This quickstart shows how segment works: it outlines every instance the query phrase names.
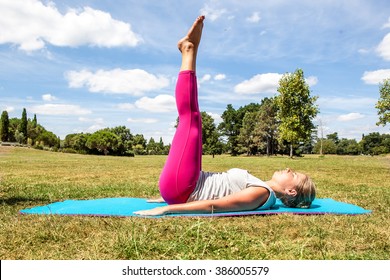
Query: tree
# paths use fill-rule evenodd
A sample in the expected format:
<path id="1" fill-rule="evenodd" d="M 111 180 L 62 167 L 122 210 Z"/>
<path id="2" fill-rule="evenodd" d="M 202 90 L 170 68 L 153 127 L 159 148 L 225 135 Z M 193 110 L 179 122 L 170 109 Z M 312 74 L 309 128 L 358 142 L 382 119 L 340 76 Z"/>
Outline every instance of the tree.
<path id="1" fill-rule="evenodd" d="M 9 136 L 8 141 L 13 142 L 20 142 L 16 139 L 15 134 L 16 136 L 16 131 L 18 131 L 18 136 L 19 134 L 19 129 L 21 121 L 19 118 L 13 118 L 9 119 Z"/>
<path id="2" fill-rule="evenodd" d="M 359 152 L 359 146 L 356 140 L 354 139 L 349 139 L 343 138 L 338 142 L 337 147 L 337 154 L 342 155 L 357 155 Z"/>
<path id="3" fill-rule="evenodd" d="M 36 142 L 39 135 L 45 131 L 46 131 L 46 129 L 40 125 L 36 123 L 36 119 L 32 121 L 28 120 L 28 130 L 27 128 L 28 141 L 30 145 L 34 145 Z"/>
<path id="4" fill-rule="evenodd" d="M 146 145 L 146 141 L 143 137 L 143 135 L 138 135 L 135 137 L 131 134 L 129 129 L 124 126 L 118 126 L 113 128 L 104 128 L 92 134 L 86 133 L 70 134 L 66 136 L 63 142 L 63 147 L 69 152 L 76 152 L 92 154 L 101 153 L 122 156 L 134 156 L 133 142 L 134 138 L 137 146 L 137 150 L 140 154 L 144 154 Z"/>
<path id="5" fill-rule="evenodd" d="M 280 142 L 287 141 L 290 146 L 290 157 L 293 157 L 293 145 L 307 140 L 310 138 L 312 129 L 315 128 L 312 121 L 318 113 L 318 107 L 314 104 L 318 97 L 314 96 L 311 96 L 309 87 L 304 78 L 303 70 L 298 69 L 293 73 L 288 73 L 284 75 L 279 82 L 278 90 L 279 94 L 276 98 L 278 109 L 277 117 L 280 122 L 279 129 L 279 138 Z"/>
<path id="6" fill-rule="evenodd" d="M 113 133 L 103 129 L 103 130 L 96 131 L 96 132 L 89 136 L 86 145 L 89 149 L 95 149 L 99 151 L 104 153 L 104 156 L 108 154 L 110 150 L 115 152 L 118 148 L 118 143 L 120 142 L 120 138 L 118 136 Z"/>
<path id="7" fill-rule="evenodd" d="M 63 142 L 63 146 L 64 148 L 68 148 L 75 149 L 74 146 L 74 138 L 75 138 L 77 134 L 70 134 L 66 135 L 64 140 Z"/>
<path id="8" fill-rule="evenodd" d="M 36 140 L 40 147 L 41 146 L 46 146 L 59 148 L 60 144 L 58 140 L 58 137 L 53 133 L 45 130 L 41 133 L 40 133 Z"/>
<path id="9" fill-rule="evenodd" d="M 231 104 L 228 104 L 226 109 L 223 113 L 221 117 L 224 121 L 219 124 L 218 129 L 226 136 L 227 136 L 228 141 L 227 142 L 228 149 L 230 150 L 231 155 L 235 156 L 238 155 L 237 142 L 237 138 L 240 132 L 241 125 L 241 121 L 238 119 L 238 115 L 236 110 L 235 110 Z"/>
<path id="10" fill-rule="evenodd" d="M 28 123 L 26 110 L 24 107 L 22 114 L 21 122 L 20 127 L 20 132 L 23 133 L 23 137 L 24 137 L 22 142 L 25 143 L 27 142 L 28 133 L 27 135 L 28 127 Z"/>
<path id="11" fill-rule="evenodd" d="M 384 147 L 386 151 L 384 152 L 386 153 L 390 153 L 390 134 L 384 134 L 382 135 L 382 139 L 381 143 L 382 147 Z"/>
<path id="12" fill-rule="evenodd" d="M 226 109 L 221 116 L 224 121 L 219 124 L 218 128 L 222 133 L 223 135 L 227 136 L 228 140 L 227 145 L 230 152 L 232 156 L 237 156 L 240 152 L 239 142 L 238 135 L 239 137 L 245 114 L 249 112 L 254 112 L 259 110 L 260 105 L 255 103 L 251 103 L 243 107 L 241 107 L 236 111 L 231 104 L 228 104 Z"/>
<path id="13" fill-rule="evenodd" d="M 362 139 L 359 144 L 360 144 L 363 153 L 366 154 L 374 155 L 383 154 L 390 152 L 390 135 L 386 134 L 381 135 L 377 132 L 374 132 L 362 137 Z"/>
<path id="14" fill-rule="evenodd" d="M 205 112 L 201 112 L 202 120 L 202 132 L 203 154 L 208 154 L 213 156 L 213 157 L 217 154 L 221 154 L 223 149 L 222 148 L 222 144 L 219 139 L 220 136 L 215 124 L 214 120 L 210 115 Z"/>
<path id="15" fill-rule="evenodd" d="M 130 131 L 126 126 L 119 126 L 109 129 L 107 129 L 108 131 L 113 133 L 119 137 L 121 141 L 120 142 L 118 146 L 118 150 L 117 151 L 118 155 L 125 155 L 130 152 L 132 152 L 133 142 L 133 136 Z"/>
<path id="16" fill-rule="evenodd" d="M 18 131 L 17 129 L 14 133 L 14 137 L 15 141 L 19 143 L 19 144 L 23 144 L 23 142 L 25 138 L 24 134 L 23 133 Z"/>
<path id="17" fill-rule="evenodd" d="M 256 132 L 257 130 L 255 129 L 257 124 L 258 112 L 247 112 L 243 118 L 242 124 L 238 138 L 239 145 L 243 148 L 241 152 L 246 152 L 248 156 L 249 155 L 254 155 L 258 152 L 261 135 L 257 135 Z"/>
<path id="18" fill-rule="evenodd" d="M 166 147 L 165 149 L 164 143 L 162 138 L 161 136 L 158 144 L 159 149 L 161 152 L 161 154 L 167 154 Z"/>
<path id="19" fill-rule="evenodd" d="M 313 152 L 314 146 L 316 145 L 318 138 L 318 131 L 315 129 L 313 129 L 311 134 L 310 139 L 307 140 L 301 143 L 300 143 L 299 147 L 297 151 L 300 154 L 312 154 Z"/>
<path id="20" fill-rule="evenodd" d="M 88 152 L 88 148 L 86 145 L 86 143 L 91 134 L 87 133 L 87 134 L 82 133 L 78 133 L 76 134 L 70 134 L 65 137 L 63 145 L 64 145 L 64 148 L 69 148 L 81 153 L 86 153 Z"/>
<path id="21" fill-rule="evenodd" d="M 37 125 L 37 118 L 35 113 L 34 116 L 32 123 L 33 128 L 35 128 Z"/>
<path id="22" fill-rule="evenodd" d="M 378 110 L 379 120 L 376 125 L 381 125 L 385 126 L 388 123 L 390 123 L 390 79 L 386 79 L 380 86 L 380 97 L 376 105 L 376 107 Z"/>
<path id="23" fill-rule="evenodd" d="M 332 140 L 328 139 L 325 139 L 321 142 L 317 142 L 313 148 L 314 152 L 320 154 L 322 151 L 322 154 L 320 155 L 329 154 L 336 154 L 337 150 L 337 145 Z"/>
<path id="24" fill-rule="evenodd" d="M 1 122 L 0 126 L 1 136 L 0 140 L 5 142 L 8 141 L 9 141 L 9 118 L 8 113 L 7 111 L 3 111 L 1 117 Z"/>
<path id="25" fill-rule="evenodd" d="M 268 156 L 275 153 L 276 144 L 275 141 L 277 137 L 278 120 L 277 119 L 277 106 L 275 98 L 264 98 L 261 102 L 259 111 L 257 119 L 259 120 L 256 127 L 257 135 L 262 135 L 265 142 L 266 151 L 265 152 Z"/>
<path id="26" fill-rule="evenodd" d="M 159 154 L 159 148 L 153 137 L 151 137 L 148 142 L 146 146 L 146 148 L 147 154 L 151 155 L 155 155 Z"/>
<path id="27" fill-rule="evenodd" d="M 135 154 L 140 155 L 144 155 L 146 152 L 146 145 L 147 141 L 142 134 L 136 134 L 133 138 L 133 145 L 132 149 L 134 150 Z"/>
<path id="28" fill-rule="evenodd" d="M 338 135 L 338 134 L 339 133 L 335 132 L 327 135 L 326 136 L 328 140 L 332 140 L 336 145 L 338 145 L 340 141 Z"/>

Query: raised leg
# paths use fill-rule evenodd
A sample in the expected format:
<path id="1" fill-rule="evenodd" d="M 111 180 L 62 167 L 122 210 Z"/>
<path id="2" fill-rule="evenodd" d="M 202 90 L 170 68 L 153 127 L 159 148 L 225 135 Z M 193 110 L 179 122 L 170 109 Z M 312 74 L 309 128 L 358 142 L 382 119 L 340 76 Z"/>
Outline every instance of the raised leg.
<path id="1" fill-rule="evenodd" d="M 160 177 L 159 186 L 161 195 L 168 204 L 185 203 L 195 187 L 201 170 L 202 144 L 201 115 L 199 110 L 198 101 L 197 81 L 195 72 L 196 68 L 196 60 L 197 52 L 201 37 L 203 25 L 204 16 L 200 16 L 196 20 L 185 37 L 179 41 L 178 47 L 182 54 L 182 62 L 175 91 L 176 103 L 179 115 L 179 123 L 173 139 L 168 157 Z"/>

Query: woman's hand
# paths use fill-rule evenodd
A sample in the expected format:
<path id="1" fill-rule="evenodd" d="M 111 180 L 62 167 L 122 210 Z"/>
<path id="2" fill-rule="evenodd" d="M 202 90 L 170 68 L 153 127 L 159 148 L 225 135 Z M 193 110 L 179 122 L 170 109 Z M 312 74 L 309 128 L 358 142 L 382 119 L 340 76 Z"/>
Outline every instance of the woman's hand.
<path id="1" fill-rule="evenodd" d="M 156 216 L 163 215 L 167 213 L 167 207 L 165 206 L 161 207 L 159 207 L 148 210 L 142 210 L 134 212 L 134 214 L 142 216 Z"/>

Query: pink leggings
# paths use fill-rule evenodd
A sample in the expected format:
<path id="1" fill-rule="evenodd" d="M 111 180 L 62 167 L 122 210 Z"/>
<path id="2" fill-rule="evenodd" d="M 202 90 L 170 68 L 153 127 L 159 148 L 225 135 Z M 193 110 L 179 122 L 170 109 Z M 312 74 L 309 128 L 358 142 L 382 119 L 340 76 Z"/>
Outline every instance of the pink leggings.
<path id="1" fill-rule="evenodd" d="M 202 150 L 202 127 L 201 114 L 199 110 L 198 101 L 197 81 L 195 71 L 187 70 L 179 73 L 177 82 L 175 95 L 176 99 L 176 103 L 179 115 L 179 123 L 175 133 L 167 160 L 160 176 L 159 185 L 161 195 L 168 204 L 174 204 L 186 202 L 189 196 L 193 191 L 195 187 L 201 170 Z"/>

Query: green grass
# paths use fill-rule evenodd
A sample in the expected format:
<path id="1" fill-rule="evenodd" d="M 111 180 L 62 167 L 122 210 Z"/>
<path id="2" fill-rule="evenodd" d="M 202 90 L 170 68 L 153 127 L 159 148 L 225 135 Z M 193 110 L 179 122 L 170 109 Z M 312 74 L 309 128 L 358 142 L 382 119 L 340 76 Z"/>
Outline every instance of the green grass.
<path id="1" fill-rule="evenodd" d="M 24 148 L 12 148 L 0 147 L 0 245 L 0 259 L 203 259 L 389 259 L 390 243 L 389 221 L 390 191 L 390 157 L 340 156 L 307 156 L 293 160 L 286 157 L 241 157 L 219 156 L 215 158 L 204 156 L 203 169 L 209 171 L 223 171 L 235 167 L 247 169 L 260 178 L 268 179 L 274 170 L 289 167 L 310 174 L 317 184 L 319 197 L 329 197 L 338 200 L 355 204 L 374 211 L 371 215 L 348 216 L 329 215 L 315 216 L 286 215 L 268 216 L 253 216 L 229 218 L 174 218 L 154 219 L 134 217 L 130 218 L 104 218 L 92 217 L 19 215 L 19 210 L 30 207 L 67 199 L 85 199 L 107 197 L 152 197 L 158 195 L 157 183 L 160 172 L 165 160 L 165 156 L 140 156 L 133 158 L 90 156 L 47 152 Z"/>

